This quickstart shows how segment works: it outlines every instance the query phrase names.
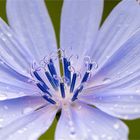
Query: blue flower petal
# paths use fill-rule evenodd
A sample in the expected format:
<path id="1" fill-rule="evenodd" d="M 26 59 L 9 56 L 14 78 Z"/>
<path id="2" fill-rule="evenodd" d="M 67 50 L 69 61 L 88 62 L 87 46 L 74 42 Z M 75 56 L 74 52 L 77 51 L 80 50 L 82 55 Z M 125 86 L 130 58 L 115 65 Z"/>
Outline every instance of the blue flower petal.
<path id="1" fill-rule="evenodd" d="M 79 103 L 74 105 L 73 104 L 72 108 L 64 108 L 64 110 L 62 110 L 62 114 L 59 121 L 56 129 L 55 140 L 81 140 L 79 139 L 84 140 L 112 140 L 110 139 L 116 140 L 120 139 L 127 140 L 128 136 L 128 129 L 126 125 L 121 121 L 102 112 L 97 109 L 96 109 L 84 104 Z"/>
<path id="2" fill-rule="evenodd" d="M 40 61 L 41 60 L 45 57 L 47 56 L 49 59 L 49 55 L 54 52 L 57 51 L 57 47 L 56 42 L 54 30 L 49 16 L 45 6 L 45 4 L 43 0 L 21 0 L 17 2 L 17 0 L 12 0 L 14 1 L 8 0 L 7 3 L 7 11 L 8 19 L 9 23 L 12 28 L 17 34 L 19 38 L 23 43 L 26 47 L 28 47 L 30 51 L 34 56 L 36 61 Z M 59 69 L 58 63 L 56 60 L 58 71 Z"/>
<path id="3" fill-rule="evenodd" d="M 95 106 L 101 110 L 111 115 L 119 118 L 128 120 L 135 119 L 140 117 L 140 93 L 137 92 L 132 90 L 127 87 L 128 88 L 108 88 L 108 90 L 106 86 L 106 88 L 102 88 L 94 90 L 92 88 L 87 89 L 84 91 L 82 91 L 86 93 L 82 95 L 78 99 L 88 104 L 90 104 Z"/>
<path id="4" fill-rule="evenodd" d="M 135 0 L 123 0 L 117 5 L 106 19 L 99 31 L 99 34 L 96 41 L 88 52 L 89 52 L 88 55 L 90 55 L 93 60 L 97 62 L 98 66 L 99 69 L 106 63 L 108 59 L 111 59 L 111 57 L 122 45 L 123 44 L 136 32 L 140 29 L 140 8 L 139 3 Z"/>
<path id="5" fill-rule="evenodd" d="M 89 86 L 91 86 L 95 83 L 97 85 L 106 84 L 107 81 L 107 84 L 113 83 L 119 80 L 124 79 L 124 83 L 126 78 L 127 80 L 128 78 L 126 77 L 129 77 L 131 81 L 131 78 L 138 77 L 140 74 L 140 63 L 139 65 L 140 57 L 140 31 L 138 31 L 130 38 L 114 53 L 102 67 L 97 73 L 93 75 L 89 82 L 90 83 Z M 108 82 L 107 80 L 108 78 Z"/>
<path id="6" fill-rule="evenodd" d="M 14 31 L 0 18 L 0 61 L 2 64 L 1 60 L 5 62 L 12 68 L 21 74 L 28 76 L 29 76 L 30 69 L 32 62 L 33 59 L 34 61 L 34 56 L 33 58 L 31 51 L 30 53 L 27 47 L 28 46 L 23 45 Z"/>
<path id="7" fill-rule="evenodd" d="M 44 99 L 43 101 L 43 98 L 37 96 L 31 97 L 33 96 L 24 96 L 26 97 L 15 98 L 17 99 L 12 99 L 1 101 L 0 102 L 0 127 L 2 128 L 19 118 L 25 115 L 27 114 L 25 113 L 30 113 L 32 112 L 39 107 L 45 104 L 46 103 Z"/>
<path id="8" fill-rule="evenodd" d="M 36 95 L 34 94 L 38 95 L 39 93 L 39 91 L 37 87 L 32 83 L 28 77 L 22 75 L 10 67 L 5 63 L 2 60 L 0 63 L 0 100 L 4 100 L 12 98 L 15 98 L 28 95 Z"/>
<path id="9" fill-rule="evenodd" d="M 49 128 L 53 121 L 57 111 L 57 108 L 55 108 L 51 106 L 47 106 L 38 110 L 34 111 L 32 110 L 33 104 L 35 108 L 35 100 L 37 100 L 38 99 L 32 100 L 27 98 L 26 99 L 28 100 L 23 102 L 22 98 L 22 104 L 17 104 L 20 105 L 24 108 L 22 108 L 18 109 L 18 106 L 14 105 L 15 103 L 11 106 L 10 104 L 9 108 L 10 112 L 8 113 L 7 111 L 7 118 L 9 116 L 9 118 L 13 116 L 10 115 L 17 115 L 15 120 L 8 124 L 4 127 L 0 129 L 0 139 L 13 140 L 19 139 L 22 140 L 28 140 L 26 139 L 32 140 L 32 139 L 34 140 L 38 138 L 41 135 Z M 19 111 L 17 112 L 15 111 L 10 109 L 12 107 Z M 21 113 L 23 112 L 23 114 L 21 117 Z M 36 102 L 36 107 L 38 106 Z M 26 102 L 26 107 L 25 104 Z M 49 112 L 49 116 L 48 114 Z M 23 106 L 22 105 L 23 103 Z"/>
<path id="10" fill-rule="evenodd" d="M 79 64 L 82 63 L 82 59 L 85 55 L 85 52 L 90 48 L 92 44 L 95 40 L 98 30 L 102 14 L 103 8 L 103 0 L 87 0 L 85 1 L 64 1 L 63 7 L 62 7 L 61 26 L 60 36 L 61 48 L 65 50 L 68 55 L 68 56 L 73 55 L 78 55 L 80 61 L 76 62 L 78 64 L 76 65 L 73 66 L 80 70 L 80 65 L 79 67 L 78 62 Z"/>

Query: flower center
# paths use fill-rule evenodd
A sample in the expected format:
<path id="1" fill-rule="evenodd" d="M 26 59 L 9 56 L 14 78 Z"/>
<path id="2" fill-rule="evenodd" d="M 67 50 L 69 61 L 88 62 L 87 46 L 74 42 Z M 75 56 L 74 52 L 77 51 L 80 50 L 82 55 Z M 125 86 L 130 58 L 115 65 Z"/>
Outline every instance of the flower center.
<path id="1" fill-rule="evenodd" d="M 47 59 L 47 57 L 45 57 L 40 63 L 38 67 L 36 63 L 33 63 L 32 69 L 31 70 L 31 74 L 37 87 L 39 88 L 41 96 L 48 102 L 52 104 L 59 104 L 64 105 L 68 102 L 73 102 L 78 99 L 78 95 L 81 93 L 84 88 L 86 83 L 90 77 L 91 73 L 91 71 L 93 68 L 97 68 L 97 64 L 96 63 L 91 61 L 89 57 L 85 56 L 84 61 L 82 60 L 84 63 L 85 72 L 80 73 L 80 72 L 75 71 L 74 67 L 72 66 L 71 61 L 72 57 L 67 57 L 63 54 L 61 58 L 59 58 L 59 55 L 56 55 L 55 60 L 53 55 Z M 63 76 L 59 76 L 55 63 L 57 59 L 60 61 L 63 67 Z"/>

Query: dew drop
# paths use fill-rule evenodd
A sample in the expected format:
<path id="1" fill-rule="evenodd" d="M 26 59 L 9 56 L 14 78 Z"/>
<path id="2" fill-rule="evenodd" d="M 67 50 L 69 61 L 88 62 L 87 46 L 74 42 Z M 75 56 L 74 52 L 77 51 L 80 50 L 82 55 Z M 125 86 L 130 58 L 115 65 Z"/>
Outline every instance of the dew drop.
<path id="1" fill-rule="evenodd" d="M 25 127 L 24 126 L 23 131 L 26 131 L 28 129 Z"/>
<path id="2" fill-rule="evenodd" d="M 87 131 L 90 132 L 91 132 L 91 129 L 88 128 Z"/>
<path id="3" fill-rule="evenodd" d="M 129 118 L 126 114 L 126 116 L 124 116 L 124 119 L 128 119 Z"/>
<path id="4" fill-rule="evenodd" d="M 24 92 L 19 92 L 19 94 L 24 95 Z"/>
<path id="5" fill-rule="evenodd" d="M 0 64 L 4 65 L 3 64 L 5 63 L 1 60 L 0 59 Z"/>
<path id="6" fill-rule="evenodd" d="M 136 93 L 140 93 L 140 89 L 136 89 L 135 93 L 136 91 Z"/>
<path id="7" fill-rule="evenodd" d="M 104 84 L 107 84 L 111 82 L 111 79 L 109 78 L 104 78 L 103 81 Z"/>
<path id="8" fill-rule="evenodd" d="M 38 133 L 33 133 L 29 136 L 29 140 L 33 140 L 38 139 L 36 138 L 40 135 L 39 131 Z"/>
<path id="9" fill-rule="evenodd" d="M 8 106 L 5 105 L 4 108 L 6 110 L 8 110 Z"/>
<path id="10" fill-rule="evenodd" d="M 69 134 L 74 135 L 76 134 L 75 131 L 70 131 L 72 132 Z"/>
<path id="11" fill-rule="evenodd" d="M 23 130 L 18 130 L 17 132 L 21 134 L 23 133 Z"/>
<path id="12" fill-rule="evenodd" d="M 139 110 L 140 109 L 136 108 L 134 110 L 135 113 L 139 112 Z"/>
<path id="13" fill-rule="evenodd" d="M 99 96 L 99 100 L 102 100 L 104 98 L 101 96 Z"/>
<path id="14" fill-rule="evenodd" d="M 0 122 L 3 122 L 5 120 L 2 118 L 0 118 Z"/>
<path id="15" fill-rule="evenodd" d="M 109 110 L 114 110 L 114 108 L 112 107 L 110 107 Z"/>
<path id="16" fill-rule="evenodd" d="M 33 111 L 33 108 L 29 107 L 28 107 L 23 110 L 23 114 L 27 114 Z"/>
<path id="17" fill-rule="evenodd" d="M 79 105 L 78 110 L 81 110 L 82 106 L 80 106 Z"/>
<path id="18" fill-rule="evenodd" d="M 92 135 L 92 139 L 95 140 L 99 140 L 99 137 L 96 135 Z"/>
<path id="19" fill-rule="evenodd" d="M 96 121 L 91 121 L 92 124 L 96 123 L 94 122 Z"/>
<path id="20" fill-rule="evenodd" d="M 113 125 L 114 129 L 119 129 L 120 125 L 117 123 L 116 123 Z"/>
<path id="21" fill-rule="evenodd" d="M 7 99 L 7 95 L 5 94 L 0 94 L 0 100 L 6 100 Z"/>
<path id="22" fill-rule="evenodd" d="M 113 139 L 112 136 L 108 136 L 107 139 L 108 140 L 112 140 Z"/>
<path id="23" fill-rule="evenodd" d="M 5 41 L 5 37 L 3 33 L 0 33 L 0 38 L 4 41 Z"/>
<path id="24" fill-rule="evenodd" d="M 71 127 L 70 130 L 70 137 L 75 137 L 76 135 L 76 133 L 74 127 Z"/>
<path id="25" fill-rule="evenodd" d="M 110 56 L 111 55 L 106 55 L 106 59 L 108 59 Z"/>
<path id="26" fill-rule="evenodd" d="M 8 32 L 6 32 L 6 33 L 8 37 L 12 37 L 12 34 Z"/>
<path id="27" fill-rule="evenodd" d="M 73 126 L 73 122 L 71 121 L 68 122 L 69 126 Z"/>
<path id="28" fill-rule="evenodd" d="M 114 107 L 118 107 L 120 105 L 116 104 L 115 103 Z"/>
<path id="29" fill-rule="evenodd" d="M 102 134 L 101 137 L 101 138 L 105 138 L 106 136 L 106 134 Z"/>

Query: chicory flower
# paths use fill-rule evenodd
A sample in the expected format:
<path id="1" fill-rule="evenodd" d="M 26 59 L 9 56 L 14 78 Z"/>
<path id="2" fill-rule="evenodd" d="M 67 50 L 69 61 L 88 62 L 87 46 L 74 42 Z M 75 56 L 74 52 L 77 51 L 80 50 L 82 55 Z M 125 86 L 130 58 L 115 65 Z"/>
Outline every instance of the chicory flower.
<path id="1" fill-rule="evenodd" d="M 139 65 L 140 57 L 140 7 L 137 1 L 133 0 L 125 0 L 119 3 L 113 10 L 101 27 L 100 24 L 103 8 L 103 0 L 98 0 L 64 1 L 61 18 L 60 41 L 61 48 L 57 50 L 57 47 L 54 30 L 43 0 L 7 0 L 7 13 L 9 24 L 8 26 L 1 18 L 0 23 L 0 112 L 0 140 L 34 140 L 39 138 L 51 125 L 55 117 L 57 112 L 61 112 L 60 118 L 58 122 L 55 134 L 55 140 L 128 140 L 128 127 L 119 119 L 135 119 L 140 117 L 140 63 Z M 61 76 L 59 68 L 59 62 L 63 67 L 63 76 Z"/>

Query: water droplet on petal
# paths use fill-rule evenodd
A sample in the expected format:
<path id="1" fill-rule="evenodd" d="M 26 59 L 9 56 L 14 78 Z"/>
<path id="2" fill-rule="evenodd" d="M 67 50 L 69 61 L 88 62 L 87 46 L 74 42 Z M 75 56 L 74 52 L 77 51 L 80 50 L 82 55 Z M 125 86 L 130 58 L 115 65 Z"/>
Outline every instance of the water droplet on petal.
<path id="1" fill-rule="evenodd" d="M 106 59 L 108 59 L 110 56 L 111 55 L 106 55 Z"/>
<path id="2" fill-rule="evenodd" d="M 107 84 L 111 82 L 111 79 L 109 78 L 104 78 L 103 81 L 104 84 Z"/>
<path id="3" fill-rule="evenodd" d="M 128 119 L 129 118 L 126 114 L 126 116 L 124 116 L 124 119 Z"/>
<path id="4" fill-rule="evenodd" d="M 7 99 L 7 95 L 5 94 L 1 94 L 0 92 L 0 100 L 6 100 Z"/>
<path id="5" fill-rule="evenodd" d="M 101 138 L 105 138 L 106 136 L 106 134 L 102 134 L 101 137 Z"/>
<path id="6" fill-rule="evenodd" d="M 96 123 L 94 122 L 96 121 L 91 121 L 92 124 Z"/>
<path id="7" fill-rule="evenodd" d="M 21 134 L 23 133 L 23 130 L 18 130 L 17 132 Z"/>
<path id="8" fill-rule="evenodd" d="M 99 137 L 95 135 L 92 135 L 92 139 L 95 140 L 99 140 Z"/>
<path id="9" fill-rule="evenodd" d="M 8 106 L 5 105 L 4 108 L 6 110 L 8 110 Z"/>
<path id="10" fill-rule="evenodd" d="M 0 118 L 0 122 L 3 122 L 5 120 L 2 118 Z"/>
<path id="11" fill-rule="evenodd" d="M 4 65 L 3 64 L 5 63 L 1 60 L 0 59 L 0 64 Z"/>
<path id="12" fill-rule="evenodd" d="M 73 126 L 73 122 L 71 121 L 67 122 L 69 123 L 69 126 Z"/>
<path id="13" fill-rule="evenodd" d="M 109 110 L 114 110 L 114 108 L 112 107 L 110 107 Z"/>
<path id="14" fill-rule="evenodd" d="M 140 89 L 136 89 L 135 93 L 136 91 L 136 93 L 140 93 Z"/>
<path id="15" fill-rule="evenodd" d="M 116 104 L 115 103 L 114 107 L 118 107 L 120 105 Z"/>
<path id="16" fill-rule="evenodd" d="M 88 128 L 87 131 L 90 132 L 91 132 L 91 129 Z"/>
<path id="17" fill-rule="evenodd" d="M 79 105 L 78 110 L 81 110 L 82 106 L 80 106 Z"/>
<path id="18" fill-rule="evenodd" d="M 108 136 L 107 139 L 108 140 L 112 140 L 113 139 L 112 136 Z"/>
<path id="19" fill-rule="evenodd" d="M 6 33 L 8 37 L 12 37 L 12 34 L 8 32 L 6 32 Z"/>
<path id="20" fill-rule="evenodd" d="M 120 125 L 121 124 L 116 123 L 113 125 L 114 129 L 119 129 Z"/>
<path id="21" fill-rule="evenodd" d="M 29 140 L 33 140 L 37 139 L 37 137 L 41 134 L 38 132 L 39 133 L 35 132 L 37 133 L 33 133 L 29 136 Z"/>
<path id="22" fill-rule="evenodd" d="M 70 137 L 76 137 L 76 133 L 74 127 L 71 127 L 70 130 Z"/>
<path id="23" fill-rule="evenodd" d="M 30 107 L 28 107 L 23 110 L 23 114 L 27 114 L 33 111 L 34 109 Z"/>
<path id="24" fill-rule="evenodd" d="M 134 111 L 136 113 L 140 111 L 138 108 L 135 108 Z"/>
<path id="25" fill-rule="evenodd" d="M 71 131 L 70 135 L 71 133 L 71 135 L 75 135 L 75 131 Z"/>
<path id="26" fill-rule="evenodd" d="M 26 131 L 28 129 L 25 127 L 24 126 L 23 131 Z"/>

